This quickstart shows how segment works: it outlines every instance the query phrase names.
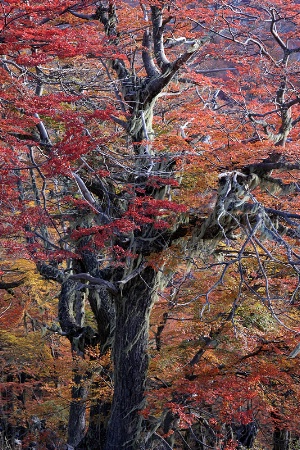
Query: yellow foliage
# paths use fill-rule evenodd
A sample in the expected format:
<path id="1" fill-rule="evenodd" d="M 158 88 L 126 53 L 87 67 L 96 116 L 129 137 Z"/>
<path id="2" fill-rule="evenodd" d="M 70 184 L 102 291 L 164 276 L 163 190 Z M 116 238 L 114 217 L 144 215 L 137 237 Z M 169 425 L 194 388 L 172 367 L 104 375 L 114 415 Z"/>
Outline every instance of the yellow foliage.
<path id="1" fill-rule="evenodd" d="M 33 332 L 26 335 L 22 335 L 7 331 L 1 330 L 0 340 L 2 351 L 4 351 L 6 356 L 6 362 L 11 362 L 15 364 L 26 365 L 34 363 L 43 363 L 43 368 L 48 361 L 48 363 L 52 360 L 50 349 L 45 344 L 40 332 Z"/>

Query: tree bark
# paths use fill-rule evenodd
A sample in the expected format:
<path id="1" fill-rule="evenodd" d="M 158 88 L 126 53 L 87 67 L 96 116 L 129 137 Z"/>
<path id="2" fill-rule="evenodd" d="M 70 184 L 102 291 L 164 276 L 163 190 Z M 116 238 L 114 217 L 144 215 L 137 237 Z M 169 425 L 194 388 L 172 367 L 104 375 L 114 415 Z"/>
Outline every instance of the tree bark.
<path id="1" fill-rule="evenodd" d="M 72 388 L 72 399 L 70 406 L 69 416 L 68 431 L 68 443 L 75 448 L 82 439 L 84 435 L 85 431 L 86 421 L 86 401 L 88 393 L 88 389 L 84 385 L 81 374 L 75 374 L 73 378 L 74 385 Z"/>
<path id="2" fill-rule="evenodd" d="M 114 394 L 111 415 L 108 426 L 105 450 L 136 450 L 140 448 L 139 441 L 141 437 L 141 427 L 142 419 L 140 412 L 144 406 L 145 384 L 148 366 L 148 355 L 147 351 L 148 341 L 149 316 L 154 299 L 154 291 L 156 284 L 156 273 L 152 268 L 148 267 L 127 283 L 116 299 L 116 330 L 114 338 L 113 354 L 114 368 Z"/>
<path id="3" fill-rule="evenodd" d="M 106 437 L 106 430 L 107 422 L 105 419 L 109 416 L 111 407 L 111 403 L 107 402 L 97 399 L 95 403 L 91 405 L 90 409 L 89 426 L 87 431 L 83 439 L 80 443 L 76 448 L 76 450 L 100 450 L 104 448 Z"/>
<path id="4" fill-rule="evenodd" d="M 290 448 L 290 442 L 291 434 L 289 430 L 276 428 L 274 431 L 273 436 L 273 450 L 289 450 Z"/>

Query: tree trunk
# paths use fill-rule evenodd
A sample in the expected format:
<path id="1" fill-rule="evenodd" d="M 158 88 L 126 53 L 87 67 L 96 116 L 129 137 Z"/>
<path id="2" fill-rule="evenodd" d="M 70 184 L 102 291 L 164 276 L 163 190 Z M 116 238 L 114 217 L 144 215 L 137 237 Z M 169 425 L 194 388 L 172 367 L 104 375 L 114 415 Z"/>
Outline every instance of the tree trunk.
<path id="1" fill-rule="evenodd" d="M 289 430 L 276 428 L 274 431 L 273 438 L 273 450 L 289 450 L 290 446 L 290 442 L 291 434 Z"/>
<path id="2" fill-rule="evenodd" d="M 106 288 L 102 286 L 97 286 L 97 289 L 93 288 L 90 288 L 88 294 L 88 300 L 97 324 L 97 338 L 99 342 L 102 355 L 111 345 L 112 336 L 115 323 L 115 315 L 113 303 L 110 295 Z M 94 277 L 102 278 L 102 274 L 99 268 L 99 264 L 95 254 L 91 251 L 87 252 L 82 252 L 82 260 L 85 271 Z"/>
<path id="3" fill-rule="evenodd" d="M 145 384 L 148 366 L 148 355 L 147 350 L 149 317 L 154 298 L 154 293 L 156 274 L 152 268 L 148 267 L 127 283 L 116 299 L 116 330 L 113 348 L 114 374 L 114 385 L 115 387 L 111 415 L 108 427 L 105 450 L 136 450 L 140 448 L 139 441 L 141 437 L 141 425 L 142 419 L 140 412 L 144 405 Z"/>
<path id="4" fill-rule="evenodd" d="M 88 393 L 88 389 L 84 385 L 81 375 L 75 374 L 73 378 L 74 385 L 72 388 L 72 399 L 70 406 L 69 416 L 68 433 L 68 443 L 75 448 L 77 444 L 81 441 L 83 437 L 85 432 L 86 418 L 86 401 Z"/>
<path id="5" fill-rule="evenodd" d="M 106 419 L 109 415 L 111 407 L 111 402 L 102 401 L 101 399 L 96 399 L 95 403 L 91 405 L 90 410 L 89 422 L 89 426 L 86 434 L 83 439 L 80 443 L 76 448 L 76 450 L 100 450 L 104 448 L 106 437 L 106 431 L 107 423 Z"/>

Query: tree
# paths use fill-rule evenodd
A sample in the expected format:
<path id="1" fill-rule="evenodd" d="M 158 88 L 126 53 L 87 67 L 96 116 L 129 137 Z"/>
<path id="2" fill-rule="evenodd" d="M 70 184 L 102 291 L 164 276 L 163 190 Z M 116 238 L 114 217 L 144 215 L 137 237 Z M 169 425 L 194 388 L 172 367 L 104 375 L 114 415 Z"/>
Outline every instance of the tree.
<path id="1" fill-rule="evenodd" d="M 210 292 L 220 286 L 231 271 L 237 271 L 239 289 L 227 317 L 228 322 L 232 321 L 245 289 L 268 307 L 279 322 L 283 322 L 280 313 L 282 306 L 296 308 L 299 281 L 297 243 L 299 218 L 298 185 L 290 174 L 300 169 L 295 160 L 299 106 L 297 79 L 299 47 L 293 33 L 300 19 L 289 6 L 228 3 L 144 2 L 131 6 L 126 2 L 63 2 L 56 0 L 41 5 L 37 2 L 7 2 L 3 4 L 1 78 L 2 137 L 1 196 L 3 221 L 0 229 L 4 247 L 35 262 L 40 274 L 61 284 L 58 310 L 60 333 L 70 340 L 74 356 L 86 356 L 88 349 L 99 347 L 101 355 L 112 350 L 114 391 L 111 404 L 100 400 L 93 412 L 105 417 L 97 429 L 97 441 L 92 418 L 85 436 L 86 380 L 91 373 L 75 372 L 69 426 L 69 444 L 79 448 L 129 449 L 145 447 L 147 429 L 141 413 L 145 405 L 145 387 L 149 357 L 147 350 L 150 312 L 157 296 L 167 285 L 179 288 L 173 256 L 197 267 L 201 258 L 209 269 L 219 268 L 212 286 L 207 286 L 206 298 L 208 306 Z M 288 267 L 290 301 L 287 306 L 285 292 L 278 293 L 278 282 L 272 280 L 272 273 Z M 205 209 L 205 201 L 211 193 L 210 186 L 216 190 L 214 204 Z M 255 290 L 249 270 L 262 282 L 262 291 Z M 87 302 L 94 320 L 87 324 L 85 312 Z M 176 98 L 185 89 L 188 104 Z M 212 257 L 216 255 L 224 259 L 216 266 Z M 284 172 L 279 179 L 272 175 L 274 171 Z M 222 74 L 221 78 L 205 77 L 214 74 Z M 281 206 L 274 194 L 283 198 Z M 175 102 L 177 111 L 168 110 Z M 222 51 L 221 62 L 216 51 Z"/>

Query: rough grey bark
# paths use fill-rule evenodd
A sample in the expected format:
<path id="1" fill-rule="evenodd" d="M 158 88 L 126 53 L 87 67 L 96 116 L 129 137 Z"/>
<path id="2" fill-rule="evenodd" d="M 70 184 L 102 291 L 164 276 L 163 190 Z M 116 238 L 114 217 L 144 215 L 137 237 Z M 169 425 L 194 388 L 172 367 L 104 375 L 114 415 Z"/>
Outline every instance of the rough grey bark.
<path id="1" fill-rule="evenodd" d="M 100 343 L 102 354 L 111 346 L 113 333 L 115 328 L 115 318 L 114 303 L 110 293 L 105 285 L 99 285 L 96 287 L 91 287 L 88 292 L 88 300 L 94 316 L 97 326 L 97 333 L 96 340 Z M 102 278 L 103 274 L 99 268 L 99 264 L 95 255 L 91 252 L 84 252 L 83 257 L 84 271 L 96 278 Z"/>
<path id="2" fill-rule="evenodd" d="M 85 345 L 89 345 L 88 329 L 84 328 L 85 308 L 85 301 L 84 294 L 80 291 L 78 283 L 74 283 L 72 280 L 66 279 L 62 284 L 60 295 L 59 308 L 59 319 L 62 330 L 68 337 L 71 343 L 71 349 L 74 356 L 83 356 L 85 351 Z M 81 441 L 84 435 L 86 426 L 86 402 L 88 394 L 88 390 L 84 382 L 84 377 L 78 373 L 75 367 L 73 373 L 72 400 L 70 404 L 68 430 L 68 437 L 67 441 L 71 446 L 75 448 L 77 444 Z M 73 271 L 80 270 L 81 264 L 74 262 L 72 267 Z"/>
<path id="3" fill-rule="evenodd" d="M 115 300 L 116 310 L 116 330 L 113 349 L 114 373 L 114 394 L 110 419 L 108 426 L 105 450 L 120 449 L 132 450 L 140 448 L 139 438 L 141 433 L 141 426 L 142 418 L 139 413 L 145 405 L 145 387 L 148 365 L 148 355 L 147 351 L 148 341 L 149 317 L 151 308 L 154 300 L 156 273 L 152 268 L 148 267 L 124 286 Z"/>
<path id="4" fill-rule="evenodd" d="M 73 377 L 72 400 L 70 406 L 68 428 L 68 444 L 75 448 L 82 440 L 85 433 L 86 423 L 86 402 L 88 394 L 88 390 L 85 386 L 83 377 L 79 374 L 75 373 Z"/>

